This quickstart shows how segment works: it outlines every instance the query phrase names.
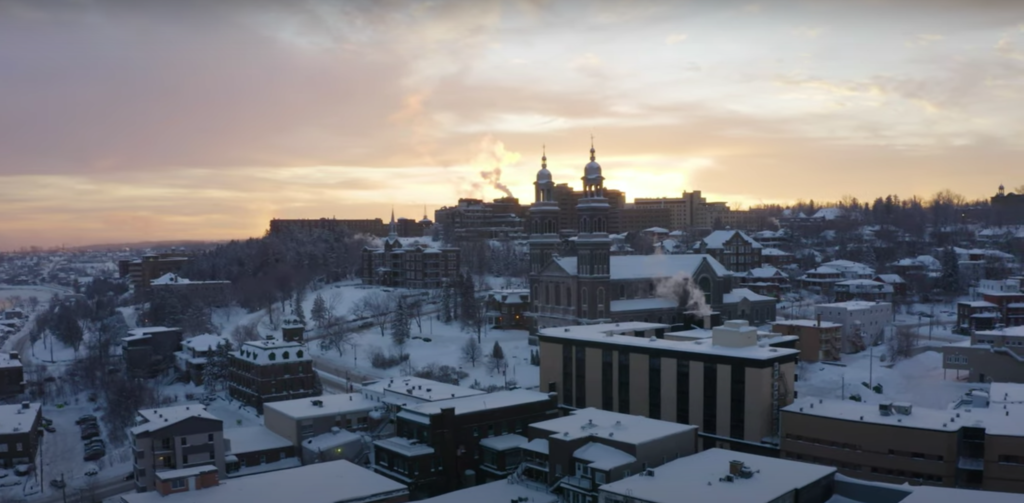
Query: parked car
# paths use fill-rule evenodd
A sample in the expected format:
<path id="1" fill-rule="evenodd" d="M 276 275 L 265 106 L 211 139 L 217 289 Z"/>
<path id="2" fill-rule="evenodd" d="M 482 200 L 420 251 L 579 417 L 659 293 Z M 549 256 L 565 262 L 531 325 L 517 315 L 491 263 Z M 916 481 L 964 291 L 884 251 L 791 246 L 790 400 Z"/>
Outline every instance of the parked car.
<path id="1" fill-rule="evenodd" d="M 89 428 L 87 429 L 83 429 L 81 436 L 83 440 L 94 438 L 99 436 L 100 432 L 99 432 L 98 428 Z"/>
<path id="2" fill-rule="evenodd" d="M 53 433 L 56 431 L 55 427 L 51 424 L 44 424 L 43 428 L 48 432 Z"/>
<path id="3" fill-rule="evenodd" d="M 86 446 L 97 445 L 101 446 L 102 447 L 105 445 L 103 440 L 100 438 L 94 438 L 88 440 L 84 442 Z"/>
<path id="4" fill-rule="evenodd" d="M 29 474 L 34 470 L 34 466 L 31 464 L 19 464 L 15 466 L 14 471 L 15 475 L 19 476 L 23 476 Z"/>
<path id="5" fill-rule="evenodd" d="M 89 476 L 94 476 L 98 474 L 99 470 L 97 466 L 93 465 L 87 465 L 84 472 L 84 475 Z"/>
<path id="6" fill-rule="evenodd" d="M 80 425 L 86 422 L 90 422 L 95 423 L 97 419 L 94 415 L 90 414 L 86 414 L 81 416 L 76 420 L 75 424 Z"/>
<path id="7" fill-rule="evenodd" d="M 50 486 L 56 489 L 62 489 L 66 487 L 66 483 L 62 480 L 56 479 L 54 479 L 50 481 Z"/>
<path id="8" fill-rule="evenodd" d="M 105 456 L 105 451 L 97 449 L 98 450 L 86 451 L 83 457 L 83 461 L 95 461 L 100 459 Z"/>

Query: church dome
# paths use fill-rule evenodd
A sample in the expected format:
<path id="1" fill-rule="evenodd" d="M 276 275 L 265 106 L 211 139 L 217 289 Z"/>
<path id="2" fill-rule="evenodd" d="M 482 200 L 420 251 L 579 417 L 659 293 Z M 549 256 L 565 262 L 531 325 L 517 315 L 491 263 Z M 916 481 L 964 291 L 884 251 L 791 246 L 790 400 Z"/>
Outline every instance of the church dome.
<path id="1" fill-rule="evenodd" d="M 552 178 L 551 172 L 547 169 L 546 160 L 546 154 L 542 158 L 542 167 L 537 173 L 536 182 L 540 183 L 551 182 Z"/>
<path id="2" fill-rule="evenodd" d="M 585 171 L 584 176 L 587 178 L 595 178 L 601 176 L 601 168 L 600 164 L 596 162 L 595 149 L 592 147 L 590 151 L 590 161 L 585 167 Z"/>

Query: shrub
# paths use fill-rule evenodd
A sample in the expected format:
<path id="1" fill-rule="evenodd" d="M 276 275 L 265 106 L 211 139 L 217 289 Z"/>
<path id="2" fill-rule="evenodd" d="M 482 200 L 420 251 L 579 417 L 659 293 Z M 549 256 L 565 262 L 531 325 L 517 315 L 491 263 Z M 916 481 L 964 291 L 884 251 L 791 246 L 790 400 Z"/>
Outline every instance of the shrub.
<path id="1" fill-rule="evenodd" d="M 374 368 L 381 369 L 389 369 L 397 366 L 409 359 L 409 355 L 404 353 L 401 355 L 390 355 L 386 354 L 379 348 L 375 348 L 370 355 L 371 364 Z"/>
<path id="2" fill-rule="evenodd" d="M 422 340 L 424 342 L 432 342 L 432 339 L 428 337 L 423 337 Z"/>
<path id="3" fill-rule="evenodd" d="M 424 367 L 415 371 L 412 375 L 420 378 L 427 379 L 449 384 L 459 385 L 461 380 L 468 377 L 468 373 L 452 366 L 446 365 L 439 365 L 434 362 Z"/>

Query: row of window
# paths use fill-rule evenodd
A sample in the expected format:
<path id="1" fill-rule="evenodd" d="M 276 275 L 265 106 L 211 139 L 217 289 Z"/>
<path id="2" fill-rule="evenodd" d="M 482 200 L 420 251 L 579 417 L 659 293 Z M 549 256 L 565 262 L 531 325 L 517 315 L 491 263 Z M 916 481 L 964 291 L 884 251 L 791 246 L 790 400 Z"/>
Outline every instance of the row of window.
<path id="1" fill-rule="evenodd" d="M 786 453 L 786 457 L 789 459 L 842 469 L 852 471 L 865 471 L 875 474 L 941 484 L 944 480 L 943 476 L 903 470 L 897 470 L 872 466 L 868 467 L 860 464 L 844 462 L 826 458 L 822 458 L 814 456 L 804 456 L 800 454 Z"/>
<path id="2" fill-rule="evenodd" d="M 831 441 L 787 433 L 785 439 L 840 449 L 863 452 L 863 447 L 859 444 Z M 939 454 L 929 454 L 918 452 L 905 451 L 892 449 L 888 449 L 885 453 L 891 456 L 897 456 L 923 460 L 940 461 L 944 461 L 944 456 Z"/>

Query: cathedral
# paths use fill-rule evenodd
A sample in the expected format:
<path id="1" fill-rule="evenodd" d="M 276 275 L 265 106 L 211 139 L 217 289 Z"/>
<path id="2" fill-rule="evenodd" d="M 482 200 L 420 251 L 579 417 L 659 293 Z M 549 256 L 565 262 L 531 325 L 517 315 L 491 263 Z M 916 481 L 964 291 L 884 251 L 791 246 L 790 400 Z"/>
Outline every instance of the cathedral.
<path id="1" fill-rule="evenodd" d="M 590 151 L 590 161 L 585 165 L 582 179 L 583 194 L 576 207 L 577 225 L 575 241 L 576 257 L 560 257 L 560 209 L 552 194 L 555 185 L 544 154 L 535 182 L 535 200 L 528 213 L 531 315 L 534 320 L 534 330 L 552 327 L 627 321 L 641 321 L 672 324 L 684 322 L 674 299 L 658 297 L 658 286 L 684 273 L 690 277 L 700 289 L 711 311 L 719 313 L 722 320 L 744 319 L 755 325 L 775 321 L 775 300 L 741 288 L 732 288 L 739 278 L 708 254 L 614 256 L 610 253 L 613 245 L 608 230 L 610 205 L 605 193 L 603 173 L 592 144 Z"/>

